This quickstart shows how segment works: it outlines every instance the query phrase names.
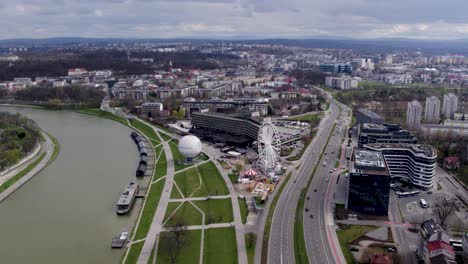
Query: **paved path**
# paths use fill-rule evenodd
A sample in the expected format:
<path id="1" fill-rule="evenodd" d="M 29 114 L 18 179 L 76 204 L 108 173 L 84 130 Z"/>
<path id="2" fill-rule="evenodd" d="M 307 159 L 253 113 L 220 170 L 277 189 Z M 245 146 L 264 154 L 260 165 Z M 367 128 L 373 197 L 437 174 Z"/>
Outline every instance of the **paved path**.
<path id="1" fill-rule="evenodd" d="M 201 201 L 213 199 L 226 199 L 232 197 L 229 195 L 226 195 L 222 196 L 216 196 L 198 197 L 182 198 L 174 199 L 170 199 L 170 202 L 180 202 L 197 201 Z"/>
<path id="2" fill-rule="evenodd" d="M 162 225 L 164 217 L 170 198 L 171 191 L 174 183 L 174 165 L 172 153 L 169 146 L 168 142 L 162 142 L 163 148 L 165 152 L 167 160 L 167 171 L 165 184 L 162 195 L 161 195 L 158 206 L 144 244 L 141 252 L 137 261 L 138 264 L 147 264 L 159 233 L 162 231 Z M 148 124 L 157 134 L 158 129 L 153 126 Z M 143 123 L 147 124 L 144 120 L 139 120 Z M 154 255 L 157 255 L 156 248 Z"/>
<path id="3" fill-rule="evenodd" d="M 187 230 L 197 230 L 215 228 L 225 228 L 232 227 L 236 224 L 233 222 L 231 223 L 219 223 L 204 225 L 195 225 L 187 226 Z M 167 229 L 163 228 L 164 231 Z"/>
<path id="4" fill-rule="evenodd" d="M 32 162 L 36 160 L 45 152 L 46 154 L 39 164 L 30 171 L 7 189 L 0 194 L 0 202 L 7 198 L 10 195 L 29 180 L 43 169 L 48 165 L 52 157 L 54 148 L 54 144 L 50 138 L 45 132 L 41 132 L 45 141 L 41 143 L 41 150 L 38 154 L 36 158 L 31 161 Z"/>

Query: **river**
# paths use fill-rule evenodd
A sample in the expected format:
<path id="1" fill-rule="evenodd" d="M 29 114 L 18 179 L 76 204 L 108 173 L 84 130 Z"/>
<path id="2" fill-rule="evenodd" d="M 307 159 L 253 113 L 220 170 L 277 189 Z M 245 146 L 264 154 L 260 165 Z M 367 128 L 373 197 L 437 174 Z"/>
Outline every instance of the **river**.
<path id="1" fill-rule="evenodd" d="M 110 120 L 68 111 L 53 111 L 28 108 L 0 106 L 0 111 L 18 112 L 35 120 L 42 129 L 56 137 L 60 143 L 61 148 L 60 153 L 56 160 L 0 204 L 0 262 L 6 264 L 20 264 L 25 263 L 46 264 L 85 264 L 119 263 L 124 250 L 111 250 L 110 245 L 111 238 L 124 229 L 130 230 L 137 216 L 141 200 L 137 203 L 129 216 L 117 216 L 115 212 L 115 204 L 120 194 L 129 181 L 135 180 L 135 171 L 138 160 L 137 148 L 129 136 L 131 131 L 128 127 Z"/>

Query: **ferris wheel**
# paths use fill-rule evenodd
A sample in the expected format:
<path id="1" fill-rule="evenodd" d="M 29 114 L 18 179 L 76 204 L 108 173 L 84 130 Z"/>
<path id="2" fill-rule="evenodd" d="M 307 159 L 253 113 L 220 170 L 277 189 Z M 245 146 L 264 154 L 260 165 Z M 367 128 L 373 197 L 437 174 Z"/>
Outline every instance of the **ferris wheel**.
<path id="1" fill-rule="evenodd" d="M 280 143 L 280 137 L 275 125 L 272 122 L 270 118 L 265 118 L 259 130 L 258 139 L 257 141 L 259 157 L 258 164 L 266 174 L 267 173 L 275 169 L 279 159 Z"/>

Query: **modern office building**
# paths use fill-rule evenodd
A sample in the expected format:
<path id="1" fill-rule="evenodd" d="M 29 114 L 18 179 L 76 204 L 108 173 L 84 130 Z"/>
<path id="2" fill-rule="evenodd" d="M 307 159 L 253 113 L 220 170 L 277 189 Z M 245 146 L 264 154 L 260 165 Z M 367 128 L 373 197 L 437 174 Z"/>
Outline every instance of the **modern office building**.
<path id="1" fill-rule="evenodd" d="M 426 97 L 425 112 L 425 122 L 430 123 L 438 123 L 440 120 L 440 106 L 441 102 L 436 96 Z"/>
<path id="2" fill-rule="evenodd" d="M 357 125 L 360 125 L 366 123 L 379 124 L 383 124 L 384 122 L 384 118 L 379 115 L 367 109 L 363 108 L 356 110 L 356 119 Z"/>
<path id="3" fill-rule="evenodd" d="M 216 113 L 210 113 L 192 112 L 192 132 L 198 136 L 208 140 L 219 142 L 224 142 L 239 145 L 245 145 L 257 140 L 258 134 L 261 124 L 261 123 L 253 119 L 236 115 L 231 115 Z"/>
<path id="4" fill-rule="evenodd" d="M 410 102 L 408 102 L 407 113 L 407 122 L 406 122 L 408 130 L 412 131 L 416 131 L 420 129 L 421 124 L 422 112 L 422 107 L 421 105 L 418 101 L 414 100 Z"/>
<path id="5" fill-rule="evenodd" d="M 451 93 L 444 95 L 443 106 L 442 113 L 444 118 L 449 119 L 453 119 L 454 117 L 455 112 L 458 110 L 458 98 L 455 94 Z"/>
<path id="6" fill-rule="evenodd" d="M 268 115 L 268 100 L 264 99 L 252 98 L 235 98 L 237 99 L 220 100 L 222 99 L 210 100 L 202 100 L 188 99 L 184 100 L 182 106 L 188 110 L 187 113 L 189 114 L 193 112 L 199 111 L 202 109 L 208 109 L 212 110 L 216 112 L 221 112 L 230 113 L 238 111 L 242 111 L 257 112 L 261 115 Z"/>
<path id="7" fill-rule="evenodd" d="M 367 144 L 362 147 L 369 150 L 381 152 L 385 159 L 390 174 L 393 179 L 400 179 L 408 182 L 419 188 L 426 189 L 426 190 L 432 188 L 435 180 L 435 173 L 437 165 L 437 154 L 435 150 L 432 146 L 423 144 L 383 144 L 376 143 L 372 144 Z"/>
<path id="8" fill-rule="evenodd" d="M 418 246 L 416 252 L 417 257 L 422 263 L 426 263 L 437 264 L 441 263 L 447 264 L 456 263 L 455 258 L 455 253 L 450 243 L 450 236 L 444 231 L 440 225 L 436 223 L 432 218 L 422 223 L 420 228 Z"/>
<path id="9" fill-rule="evenodd" d="M 350 165 L 348 191 L 348 197 L 346 205 L 346 208 L 353 211 L 364 214 L 377 215 L 387 215 L 388 213 L 389 196 L 390 182 L 391 178 L 386 165 L 383 155 L 379 152 L 360 149 L 355 149 L 351 164 Z"/>
<path id="10" fill-rule="evenodd" d="M 353 69 L 351 64 L 347 63 L 337 63 L 333 64 L 321 64 L 319 65 L 319 69 L 320 71 L 334 74 L 343 73 L 352 73 L 352 71 Z"/>
<path id="11" fill-rule="evenodd" d="M 361 147 L 365 144 L 374 143 L 394 143 L 417 144 L 417 139 L 409 131 L 401 129 L 400 125 L 396 124 L 385 124 L 381 125 L 379 124 L 365 123 L 358 126 L 358 146 Z"/>

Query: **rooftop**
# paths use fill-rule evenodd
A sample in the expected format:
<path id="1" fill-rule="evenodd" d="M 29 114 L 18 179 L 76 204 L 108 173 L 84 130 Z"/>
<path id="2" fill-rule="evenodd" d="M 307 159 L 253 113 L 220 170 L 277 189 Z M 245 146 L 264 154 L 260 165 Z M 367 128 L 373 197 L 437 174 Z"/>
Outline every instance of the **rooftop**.
<path id="1" fill-rule="evenodd" d="M 365 146 L 373 150 L 394 149 L 400 149 L 412 151 L 414 155 L 424 156 L 428 158 L 435 158 L 437 155 L 435 149 L 431 145 L 423 144 L 415 144 L 393 143 L 372 143 L 370 144 L 366 144 Z"/>
<path id="2" fill-rule="evenodd" d="M 359 149 L 356 149 L 354 153 L 355 164 L 358 166 L 372 167 L 383 168 L 385 167 L 385 164 L 383 156 L 380 152 L 371 151 Z"/>

